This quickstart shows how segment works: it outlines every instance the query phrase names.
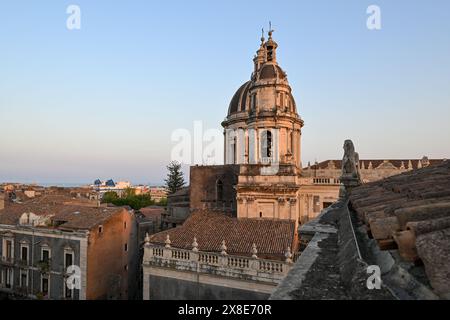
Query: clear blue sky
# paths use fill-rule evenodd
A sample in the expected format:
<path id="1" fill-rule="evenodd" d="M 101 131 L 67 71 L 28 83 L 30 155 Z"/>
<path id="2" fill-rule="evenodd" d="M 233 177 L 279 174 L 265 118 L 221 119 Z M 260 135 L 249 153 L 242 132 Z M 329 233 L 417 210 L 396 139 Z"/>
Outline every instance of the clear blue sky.
<path id="1" fill-rule="evenodd" d="M 302 142 L 303 162 L 341 157 L 344 138 L 353 139 L 361 158 L 389 158 L 450 157 L 450 1 L 363 0 L 265 1 L 41 1 L 1 0 L 0 10 L 0 180 L 48 182 L 90 182 L 97 178 L 127 179 L 133 182 L 161 182 L 166 174 L 165 165 L 170 161 L 171 133 L 178 128 L 192 129 L 194 120 L 202 120 L 206 128 L 219 128 L 234 92 L 251 75 L 253 54 L 259 46 L 260 29 L 272 20 L 275 40 L 279 43 L 278 62 L 287 71 L 300 114 L 305 121 Z M 370 32 L 366 27 L 366 9 L 371 3 L 381 7 L 382 30 Z M 75 3 L 81 7 L 81 30 L 69 31 L 66 27 L 66 7 Z"/>

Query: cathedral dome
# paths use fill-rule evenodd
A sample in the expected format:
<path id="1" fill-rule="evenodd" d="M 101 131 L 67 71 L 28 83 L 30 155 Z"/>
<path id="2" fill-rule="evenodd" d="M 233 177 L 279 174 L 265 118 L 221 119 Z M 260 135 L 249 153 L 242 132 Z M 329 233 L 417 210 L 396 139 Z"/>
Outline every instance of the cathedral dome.
<path id="1" fill-rule="evenodd" d="M 243 112 L 249 111 L 251 108 L 250 104 L 251 100 L 251 96 L 250 98 L 252 88 L 258 86 L 260 81 L 265 82 L 273 83 L 273 85 L 282 81 L 286 83 L 288 87 L 289 85 L 287 82 L 287 76 L 285 72 L 277 65 L 270 64 L 266 64 L 259 70 L 255 78 L 251 80 L 246 82 L 242 85 L 238 89 L 233 96 L 229 105 L 228 112 L 227 116 L 229 116 Z M 291 107 L 292 112 L 297 112 L 295 100 L 291 92 L 287 94 L 288 103 Z"/>
<path id="2" fill-rule="evenodd" d="M 232 122 L 242 121 L 262 115 L 269 116 L 270 113 L 277 114 L 283 114 L 287 116 L 298 117 L 297 112 L 296 104 L 291 92 L 291 88 L 288 81 L 286 72 L 284 72 L 277 62 L 276 50 L 278 46 L 276 42 L 272 39 L 272 34 L 273 30 L 270 30 L 267 42 L 262 36 L 260 47 L 257 51 L 253 59 L 254 65 L 254 69 L 249 80 L 240 86 L 233 96 L 229 105 L 227 116 L 223 125 Z"/>
<path id="3" fill-rule="evenodd" d="M 228 111 L 228 115 L 229 115 L 247 110 L 246 109 L 246 104 L 248 100 L 249 86 L 250 88 L 251 82 L 252 81 L 247 81 L 239 88 L 233 96 L 233 97 L 230 103 Z"/>
<path id="4" fill-rule="evenodd" d="M 260 70 L 258 74 L 258 79 L 262 80 L 271 79 L 286 79 L 286 74 L 278 65 L 270 64 L 265 64 Z"/>

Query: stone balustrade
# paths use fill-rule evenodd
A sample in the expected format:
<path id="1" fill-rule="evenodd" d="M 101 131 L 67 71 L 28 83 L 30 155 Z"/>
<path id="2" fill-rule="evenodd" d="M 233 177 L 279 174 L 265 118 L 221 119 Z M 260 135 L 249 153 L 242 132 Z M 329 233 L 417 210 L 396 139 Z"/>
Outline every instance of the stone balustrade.
<path id="1" fill-rule="evenodd" d="M 186 271 L 204 273 L 228 277 L 264 282 L 274 284 L 278 284 L 287 274 L 291 268 L 293 262 L 280 261 L 224 254 L 181 249 L 146 243 L 144 250 L 144 257 L 143 262 L 144 266 L 149 266 L 174 269 L 180 271 Z"/>
<path id="2" fill-rule="evenodd" d="M 341 183 L 340 179 L 336 178 L 316 177 L 312 177 L 310 178 L 301 178 L 301 183 L 307 185 L 340 185 Z"/>

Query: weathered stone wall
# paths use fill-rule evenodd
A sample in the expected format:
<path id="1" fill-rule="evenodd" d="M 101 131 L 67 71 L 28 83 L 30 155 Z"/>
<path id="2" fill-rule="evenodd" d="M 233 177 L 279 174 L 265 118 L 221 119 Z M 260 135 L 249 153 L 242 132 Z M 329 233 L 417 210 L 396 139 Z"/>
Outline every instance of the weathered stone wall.
<path id="1" fill-rule="evenodd" d="M 89 238 L 88 259 L 87 300 L 104 299 L 127 299 L 129 295 L 133 296 L 135 292 L 138 288 L 134 282 L 129 283 L 129 274 L 136 274 L 136 270 L 139 266 L 132 259 L 137 259 L 138 255 L 136 244 L 137 232 L 135 224 L 134 216 L 125 209 L 121 213 L 115 215 L 103 224 L 102 232 L 99 232 L 98 228 L 91 230 Z"/>
<path id="2" fill-rule="evenodd" d="M 235 288 L 189 281 L 165 277 L 151 275 L 144 281 L 150 281 L 149 294 L 150 300 L 265 300 L 269 297 L 269 293 L 264 293 L 248 290 L 239 289 Z"/>
<path id="3" fill-rule="evenodd" d="M 207 208 L 227 212 L 235 216 L 236 214 L 236 192 L 233 186 L 237 184 L 239 169 L 239 165 L 225 165 L 221 166 L 192 166 L 190 169 L 190 211 L 206 209 Z M 218 189 L 218 184 L 219 180 L 222 184 L 222 187 Z"/>

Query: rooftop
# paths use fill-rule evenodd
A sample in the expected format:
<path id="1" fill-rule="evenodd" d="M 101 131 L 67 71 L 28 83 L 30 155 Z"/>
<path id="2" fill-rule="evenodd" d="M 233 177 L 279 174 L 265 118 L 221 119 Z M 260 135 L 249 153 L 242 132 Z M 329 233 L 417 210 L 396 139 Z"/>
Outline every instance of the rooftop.
<path id="1" fill-rule="evenodd" d="M 259 219 L 239 219 L 226 216 L 222 214 L 203 211 L 192 213 L 182 226 L 159 233 L 150 237 L 150 242 L 156 244 L 164 245 L 168 234 L 172 247 L 191 250 L 194 236 L 197 240 L 199 250 L 209 252 L 221 252 L 222 241 L 225 240 L 228 254 L 247 256 L 252 256 L 252 244 L 256 244 L 258 253 L 258 257 L 272 259 L 285 259 L 285 254 L 288 247 L 295 251 L 295 222 L 291 221 Z"/>
<path id="2" fill-rule="evenodd" d="M 3 210 L 0 210 L 0 224 L 13 225 L 18 225 L 22 218 L 29 221 L 33 220 L 36 221 L 35 226 L 45 228 L 80 230 L 88 230 L 100 224 L 108 219 L 113 215 L 124 209 L 123 207 L 100 207 L 88 206 L 84 203 L 77 205 L 73 198 L 57 195 L 46 195 L 22 202 L 21 204 L 16 203 L 12 203 Z"/>
<path id="3" fill-rule="evenodd" d="M 385 167 L 390 164 L 394 167 L 398 169 L 402 168 L 403 165 L 405 169 L 416 169 L 430 165 L 434 165 L 442 163 L 445 159 L 429 159 L 425 157 L 421 159 L 360 159 L 360 167 L 363 169 L 369 169 L 371 166 L 373 169 Z M 342 160 L 326 160 L 302 169 L 304 170 L 313 169 L 311 170 L 330 169 L 335 169 L 340 170 L 342 165 Z M 410 164 L 412 167 L 408 168 Z"/>
<path id="4" fill-rule="evenodd" d="M 318 218 L 300 228 L 300 237 L 309 242 L 294 266 L 273 295 L 271 299 L 450 299 L 450 161 L 445 161 L 439 164 L 401 174 L 354 188 L 348 198 L 342 199 L 323 211 Z M 380 290 L 370 290 L 367 286 L 369 265 L 380 267 L 382 281 Z"/>

